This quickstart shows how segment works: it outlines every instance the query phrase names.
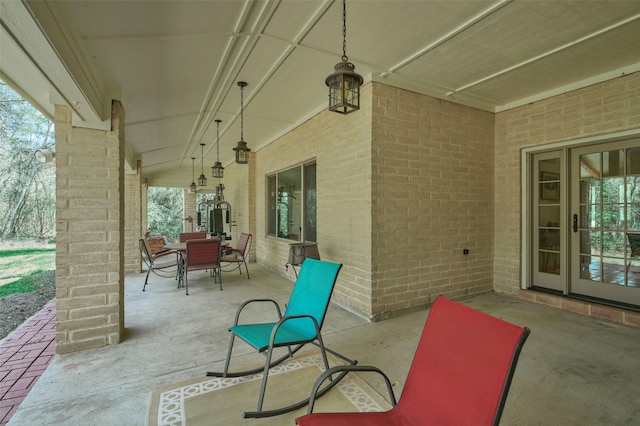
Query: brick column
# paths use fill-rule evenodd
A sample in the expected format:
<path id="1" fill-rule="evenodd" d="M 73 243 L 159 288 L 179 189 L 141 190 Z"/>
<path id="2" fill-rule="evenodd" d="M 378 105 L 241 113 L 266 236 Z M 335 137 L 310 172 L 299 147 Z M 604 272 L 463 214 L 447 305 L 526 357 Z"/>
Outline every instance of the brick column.
<path id="1" fill-rule="evenodd" d="M 114 100 L 112 107 L 112 131 L 77 128 L 71 125 L 72 112 L 67 106 L 56 106 L 55 116 L 56 138 L 56 193 L 57 235 L 56 258 L 56 300 L 57 320 L 56 335 L 57 353 L 67 353 L 119 343 L 123 335 L 124 325 L 124 112 L 120 103 Z"/>

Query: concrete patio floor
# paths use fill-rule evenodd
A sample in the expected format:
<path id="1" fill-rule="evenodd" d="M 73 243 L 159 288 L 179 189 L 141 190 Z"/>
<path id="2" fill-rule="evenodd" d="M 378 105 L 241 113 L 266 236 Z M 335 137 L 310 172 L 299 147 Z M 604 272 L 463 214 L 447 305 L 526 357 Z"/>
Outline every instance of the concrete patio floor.
<path id="1" fill-rule="evenodd" d="M 240 303 L 250 298 L 272 297 L 283 305 L 287 300 L 293 281 L 255 264 L 250 264 L 251 280 L 235 272 L 224 273 L 224 290 L 220 291 L 204 271 L 190 275 L 190 296 L 185 296 L 184 289 L 176 289 L 176 281 L 152 276 L 146 292 L 141 291 L 145 275 L 126 276 L 126 338 L 121 344 L 65 355 L 57 355 L 12 418 L 8 425 L 144 425 L 150 389 L 204 375 L 206 371 L 222 369 L 229 338 L 228 328 Z M 463 298 L 461 302 L 485 312 L 531 329 L 531 334 L 523 349 L 502 418 L 502 425 L 640 425 L 640 329 L 602 321 L 511 297 L 491 293 Z M 323 330 L 324 344 L 358 361 L 360 365 L 373 364 L 383 369 L 390 377 L 399 396 L 428 313 L 424 310 L 376 323 L 370 323 L 332 303 Z M 242 342 L 236 342 L 231 368 L 254 364 L 263 359 Z M 383 383 L 365 374 L 363 378 L 383 394 Z M 265 312 L 253 312 L 246 320 L 264 318 Z M 256 400 L 247 401 L 247 409 L 255 408 Z"/>

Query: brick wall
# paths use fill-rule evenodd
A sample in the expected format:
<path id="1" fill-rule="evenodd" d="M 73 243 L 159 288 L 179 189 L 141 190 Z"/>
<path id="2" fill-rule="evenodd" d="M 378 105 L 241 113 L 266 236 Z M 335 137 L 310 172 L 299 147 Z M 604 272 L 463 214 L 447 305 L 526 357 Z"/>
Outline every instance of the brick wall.
<path id="1" fill-rule="evenodd" d="M 124 113 L 119 103 L 114 101 L 112 112 L 112 131 L 106 131 L 76 128 L 71 125 L 71 111 L 68 107 L 57 106 L 55 111 L 56 153 L 57 244 L 56 249 L 56 302 L 57 318 L 56 339 L 58 353 L 66 353 L 118 343 L 124 330 L 124 148 Z"/>
<path id="2" fill-rule="evenodd" d="M 494 171 L 494 118 L 493 114 L 381 84 L 374 84 L 372 135 L 372 235 L 373 259 L 372 280 L 373 316 L 384 317 L 390 313 L 411 310 L 432 302 L 439 293 L 452 297 L 468 294 L 490 291 L 492 287 Z M 469 250 L 469 255 L 463 255 L 464 248 Z"/>
<path id="3" fill-rule="evenodd" d="M 344 263 L 334 294 L 334 299 L 369 318 L 380 319 L 395 313 L 420 308 L 431 302 L 437 293 L 451 296 L 490 291 L 492 287 L 494 164 L 494 115 L 488 113 L 380 84 L 374 83 L 363 86 L 360 111 L 344 116 L 324 111 L 301 125 L 257 153 L 256 185 L 257 249 L 259 261 L 281 273 L 288 256 L 288 241 L 265 236 L 265 176 L 313 158 L 317 161 L 318 206 L 318 246 L 322 259 Z M 470 255 L 462 255 L 464 247 L 470 250 Z"/>
<path id="4" fill-rule="evenodd" d="M 503 112 L 496 114 L 496 141 L 495 184 L 496 188 L 495 231 L 494 289 L 499 292 L 516 294 L 520 288 L 521 248 L 520 223 L 521 218 L 520 199 L 521 195 L 520 162 L 520 152 L 523 147 L 530 147 L 630 129 L 640 127 L 640 73 L 634 73 Z"/>
<path id="5" fill-rule="evenodd" d="M 361 110 L 345 116 L 325 110 L 256 153 L 255 186 L 255 212 L 256 234 L 255 245 L 259 262 L 283 275 L 289 252 L 289 241 L 272 237 L 265 237 L 266 197 L 266 176 L 304 162 L 315 159 L 317 166 L 317 239 L 319 252 L 322 259 L 344 264 L 337 281 L 334 298 L 365 314 L 370 312 L 371 264 L 371 107 L 371 85 L 365 85 L 361 93 Z M 293 271 L 289 268 L 289 276 L 294 279 Z"/>

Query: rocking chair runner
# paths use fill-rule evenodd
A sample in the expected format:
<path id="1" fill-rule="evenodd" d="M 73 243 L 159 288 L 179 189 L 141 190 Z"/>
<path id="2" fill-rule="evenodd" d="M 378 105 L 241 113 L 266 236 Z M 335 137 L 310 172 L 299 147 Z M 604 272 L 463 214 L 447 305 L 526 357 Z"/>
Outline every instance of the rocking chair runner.
<path id="1" fill-rule="evenodd" d="M 307 415 L 296 419 L 298 426 L 365 425 L 369 426 L 384 425 L 498 425 L 521 349 L 529 333 L 529 328 L 514 325 L 440 296 L 431 309 L 399 402 L 397 406 L 389 378 L 377 368 L 365 366 L 339 366 L 324 372 L 317 380 L 312 391 Z M 327 378 L 346 371 L 373 372 L 381 374 L 386 383 L 393 408 L 386 412 L 336 413 L 312 413 L 316 392 Z"/>
<path id="2" fill-rule="evenodd" d="M 327 371 L 329 367 L 326 352 L 330 352 L 350 364 L 355 364 L 355 362 L 325 347 L 321 335 L 321 330 L 336 280 L 342 265 L 335 263 L 310 259 L 306 259 L 294 286 L 285 312 L 283 317 L 278 303 L 270 299 L 254 299 L 244 302 L 237 310 L 233 326 L 229 329 L 231 336 L 225 366 L 223 372 L 208 372 L 207 376 L 226 377 L 238 377 L 264 372 L 256 411 L 243 413 L 243 417 L 257 418 L 278 415 L 303 407 L 309 402 L 308 398 L 281 409 L 262 410 L 269 370 L 292 356 L 308 342 L 319 346 Z M 264 367 L 247 371 L 230 373 L 228 372 L 235 336 L 237 336 L 262 354 L 266 351 L 266 359 Z M 274 322 L 247 324 L 239 324 L 240 313 L 253 302 L 268 302 L 273 304 L 279 320 Z M 277 360 L 272 361 L 273 349 L 279 347 L 287 347 L 287 353 Z M 338 376 L 324 391 L 335 385 L 342 378 Z"/>

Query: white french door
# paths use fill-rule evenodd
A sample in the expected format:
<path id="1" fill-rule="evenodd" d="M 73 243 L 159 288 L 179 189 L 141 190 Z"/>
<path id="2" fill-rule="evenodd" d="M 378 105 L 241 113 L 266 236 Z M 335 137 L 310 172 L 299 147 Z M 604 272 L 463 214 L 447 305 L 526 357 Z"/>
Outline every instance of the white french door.
<path id="1" fill-rule="evenodd" d="M 571 202 L 571 270 L 570 293 L 640 306 L 640 229 L 640 138 L 624 141 L 575 149 L 571 153 Z"/>
<path id="2" fill-rule="evenodd" d="M 534 184 L 532 188 L 533 193 L 532 226 L 532 254 L 534 282 L 536 286 L 565 293 L 567 279 L 566 256 L 566 231 L 567 227 L 566 218 L 565 186 L 566 178 L 564 151 L 556 151 L 535 155 L 533 165 Z"/>
<path id="3" fill-rule="evenodd" d="M 559 293 L 601 299 L 612 303 L 640 306 L 640 138 L 635 138 L 573 148 L 569 147 L 532 155 L 529 171 L 530 185 L 529 239 L 530 285 Z"/>

